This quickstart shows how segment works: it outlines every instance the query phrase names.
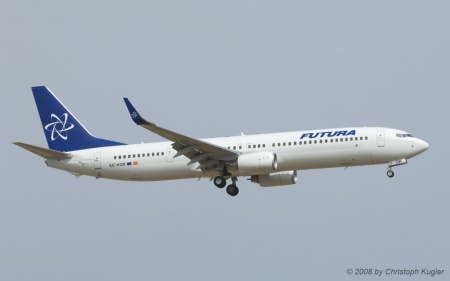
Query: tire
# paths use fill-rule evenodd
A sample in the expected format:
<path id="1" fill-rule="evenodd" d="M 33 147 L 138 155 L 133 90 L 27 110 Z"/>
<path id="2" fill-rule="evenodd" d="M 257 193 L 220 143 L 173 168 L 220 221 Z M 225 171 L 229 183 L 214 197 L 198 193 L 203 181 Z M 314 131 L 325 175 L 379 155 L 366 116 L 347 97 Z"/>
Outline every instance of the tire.
<path id="1" fill-rule="evenodd" d="M 232 196 L 236 196 L 239 192 L 239 190 L 237 186 L 233 185 L 229 185 L 226 190 L 229 195 Z"/>
<path id="2" fill-rule="evenodd" d="M 225 178 L 221 177 L 222 176 L 218 176 L 213 179 L 213 181 L 215 186 L 219 188 L 221 188 L 225 187 L 226 183 L 226 182 Z"/>
<path id="3" fill-rule="evenodd" d="M 394 173 L 392 170 L 388 170 L 387 172 L 387 176 L 391 178 L 394 177 L 395 174 Z"/>

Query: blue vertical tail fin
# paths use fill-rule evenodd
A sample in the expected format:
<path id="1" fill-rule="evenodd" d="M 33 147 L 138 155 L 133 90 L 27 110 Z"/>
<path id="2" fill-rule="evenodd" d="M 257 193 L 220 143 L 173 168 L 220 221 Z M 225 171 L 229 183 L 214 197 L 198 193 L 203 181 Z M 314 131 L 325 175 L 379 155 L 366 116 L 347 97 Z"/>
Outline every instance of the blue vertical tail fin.
<path id="1" fill-rule="evenodd" d="M 37 87 L 32 87 L 32 90 L 41 120 L 45 135 L 50 149 L 63 152 L 84 149 L 100 147 L 120 145 L 125 145 L 123 143 L 97 138 L 91 135 L 81 123 L 76 118 L 51 92 L 46 86 L 39 86 Z"/>

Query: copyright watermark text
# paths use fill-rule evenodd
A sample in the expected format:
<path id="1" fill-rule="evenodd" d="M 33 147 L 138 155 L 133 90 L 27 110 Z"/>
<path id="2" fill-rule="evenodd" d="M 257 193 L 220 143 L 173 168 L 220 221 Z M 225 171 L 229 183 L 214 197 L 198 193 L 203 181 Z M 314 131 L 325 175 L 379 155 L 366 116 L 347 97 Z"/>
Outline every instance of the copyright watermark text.
<path id="1" fill-rule="evenodd" d="M 429 276 L 431 277 L 444 275 L 446 269 L 431 268 L 433 269 L 425 268 L 414 268 L 410 269 L 394 268 L 386 268 L 382 269 L 374 268 L 348 268 L 346 271 L 348 275 L 367 276 L 367 275 L 380 276 L 384 275 L 391 276 Z"/>

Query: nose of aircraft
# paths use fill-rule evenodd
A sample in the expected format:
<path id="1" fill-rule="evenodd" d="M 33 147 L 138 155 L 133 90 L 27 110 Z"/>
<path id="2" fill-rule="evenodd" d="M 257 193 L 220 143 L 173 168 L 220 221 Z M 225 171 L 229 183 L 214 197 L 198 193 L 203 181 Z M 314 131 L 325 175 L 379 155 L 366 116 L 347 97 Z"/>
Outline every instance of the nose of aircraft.
<path id="1" fill-rule="evenodd" d="M 423 152 L 429 148 L 429 144 L 426 142 L 422 140 L 418 139 L 414 142 L 414 147 L 417 151 L 418 154 Z"/>

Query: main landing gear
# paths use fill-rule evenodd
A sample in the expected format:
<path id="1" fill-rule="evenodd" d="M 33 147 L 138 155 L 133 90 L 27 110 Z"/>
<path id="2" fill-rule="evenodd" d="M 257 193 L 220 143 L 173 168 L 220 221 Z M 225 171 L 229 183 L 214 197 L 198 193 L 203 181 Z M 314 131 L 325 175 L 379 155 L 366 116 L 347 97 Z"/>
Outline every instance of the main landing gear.
<path id="1" fill-rule="evenodd" d="M 401 165 L 406 164 L 407 164 L 407 160 L 405 159 L 401 159 L 399 160 L 391 161 L 388 163 L 388 167 L 387 176 L 390 178 L 394 177 L 395 174 L 393 170 L 392 171 L 392 167 Z"/>
<path id="2" fill-rule="evenodd" d="M 213 181 L 216 187 L 221 188 L 225 187 L 226 183 L 226 179 L 225 178 L 221 176 L 218 176 L 214 178 Z"/>
<path id="3" fill-rule="evenodd" d="M 228 185 L 226 189 L 227 193 L 231 196 L 235 196 L 239 193 L 239 189 L 238 188 L 236 185 L 237 178 L 235 177 L 231 177 L 232 183 L 233 184 Z M 213 179 L 213 181 L 215 186 L 219 188 L 221 188 L 225 187 L 226 183 L 226 179 L 222 176 L 218 176 Z"/>

